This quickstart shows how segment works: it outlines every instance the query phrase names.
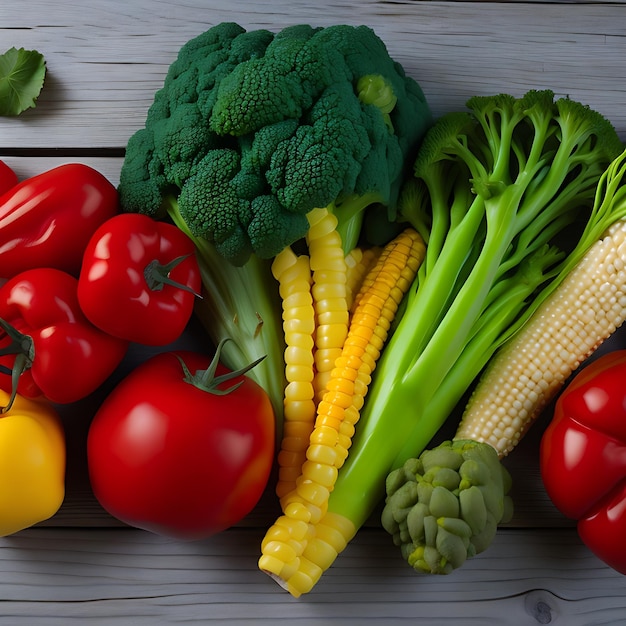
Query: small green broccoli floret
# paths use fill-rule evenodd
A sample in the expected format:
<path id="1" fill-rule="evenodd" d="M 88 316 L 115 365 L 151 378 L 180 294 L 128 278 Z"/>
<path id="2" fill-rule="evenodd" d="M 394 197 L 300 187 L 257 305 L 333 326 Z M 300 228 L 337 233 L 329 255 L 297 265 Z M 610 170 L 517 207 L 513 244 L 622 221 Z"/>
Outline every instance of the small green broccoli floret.
<path id="1" fill-rule="evenodd" d="M 275 33 L 263 30 L 247 32 L 235 23 L 221 23 L 182 46 L 148 112 L 145 127 L 130 138 L 120 177 L 119 191 L 122 209 L 160 217 L 171 211 L 179 212 L 193 234 L 214 244 L 229 262 L 240 265 L 254 253 L 268 259 L 307 234 L 306 214 L 318 206 L 336 208 L 346 252 L 357 244 L 364 212 L 372 203 L 388 207 L 390 220 L 395 219 L 395 206 L 408 161 L 433 118 L 420 87 L 389 55 L 384 44 L 370 28 L 342 25 L 315 28 L 307 25 L 292 26 Z"/>
<path id="2" fill-rule="evenodd" d="M 416 571 L 435 574 L 447 574 L 459 567 L 469 558 L 485 550 L 490 544 L 499 524 L 509 520 L 513 509 L 511 498 L 507 495 L 511 485 L 511 479 L 507 470 L 501 465 L 496 452 L 490 445 L 473 441 L 447 441 L 415 458 L 408 459 L 402 466 L 389 474 L 386 483 L 387 496 L 381 518 L 383 526 L 393 537 L 394 544 L 400 547 L 403 557 Z"/>

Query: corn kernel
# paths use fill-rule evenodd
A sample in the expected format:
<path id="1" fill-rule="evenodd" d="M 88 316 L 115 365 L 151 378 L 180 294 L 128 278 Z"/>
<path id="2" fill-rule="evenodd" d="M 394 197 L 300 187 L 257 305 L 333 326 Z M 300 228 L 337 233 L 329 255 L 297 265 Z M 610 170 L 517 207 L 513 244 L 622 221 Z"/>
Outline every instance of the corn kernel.
<path id="1" fill-rule="evenodd" d="M 292 381 L 287 384 L 284 393 L 285 401 L 296 401 L 301 402 L 311 400 L 315 394 L 311 383 L 307 382 Z"/>
<path id="2" fill-rule="evenodd" d="M 307 308 L 311 305 L 311 296 L 309 291 L 304 292 L 300 291 L 291 294 L 282 300 L 282 305 L 283 311 L 289 314 L 284 313 L 284 317 L 290 318 L 294 316 L 290 309 Z"/>
<path id="3" fill-rule="evenodd" d="M 302 479 L 302 477 L 297 482 L 297 491 L 298 495 L 308 502 L 319 508 L 327 504 L 329 492 L 325 486 L 311 482 L 311 481 Z"/>
<path id="4" fill-rule="evenodd" d="M 335 461 L 335 455 L 333 454 L 332 464 L 323 463 L 307 460 L 302 467 L 302 474 L 305 479 L 327 488 L 331 488 L 335 484 L 337 477 L 337 470 L 333 464 Z"/>
<path id="5" fill-rule="evenodd" d="M 306 364 L 311 357 L 311 353 L 304 348 L 297 346 L 288 346 L 285 350 L 284 357 L 286 362 L 291 363 L 302 364 Z"/>
<path id="6" fill-rule="evenodd" d="M 270 541 L 263 546 L 263 553 L 266 555 L 272 556 L 280 560 L 285 564 L 291 563 L 297 556 L 293 546 L 281 541 Z"/>
<path id="7" fill-rule="evenodd" d="M 333 447 L 336 445 L 337 437 L 337 430 L 332 426 L 326 426 L 317 422 L 315 428 L 311 434 L 310 439 L 310 445 L 319 445 Z"/>
<path id="8" fill-rule="evenodd" d="M 323 350 L 336 348 L 339 352 L 338 357 L 341 352 L 348 330 L 347 329 L 347 314 L 346 316 L 346 323 L 341 323 L 318 327 L 315 343 L 316 347 Z M 334 366 L 334 360 L 332 364 Z"/>
<path id="9" fill-rule="evenodd" d="M 311 364 L 287 363 L 285 369 L 286 379 L 291 382 L 295 381 L 308 382 L 312 382 L 313 378 L 313 370 L 312 366 L 313 362 L 313 358 L 311 355 Z"/>
<path id="10" fill-rule="evenodd" d="M 290 485 L 290 489 L 295 488 L 295 481 L 301 474 L 301 468 L 303 463 L 306 459 L 306 446 L 304 450 L 296 451 L 281 450 L 277 456 L 277 462 L 279 465 L 279 469 L 281 482 L 288 479 L 294 481 L 294 484 Z M 298 470 L 296 471 L 292 473 L 292 470 Z"/>
<path id="11" fill-rule="evenodd" d="M 308 351 L 312 351 L 314 344 L 312 335 L 302 333 L 290 332 L 285 332 L 284 337 L 285 341 L 288 346 L 296 346 L 300 348 Z"/>
<path id="12" fill-rule="evenodd" d="M 308 560 L 314 563 L 323 571 L 327 570 L 333 563 L 338 555 L 338 552 L 330 545 L 316 536 L 315 538 L 308 542 L 303 555 Z"/>
<path id="13" fill-rule="evenodd" d="M 310 512 L 305 505 L 301 502 L 292 502 L 286 507 L 285 511 L 285 515 L 292 519 L 306 522 L 310 522 L 311 516 Z"/>
<path id="14" fill-rule="evenodd" d="M 335 449 L 336 441 L 334 446 L 310 444 L 306 452 L 306 458 L 313 462 L 326 465 L 327 466 L 331 466 L 335 463 L 336 457 Z M 305 474 L 303 466 L 302 468 L 302 473 Z M 312 479 L 315 477 L 307 476 Z"/>

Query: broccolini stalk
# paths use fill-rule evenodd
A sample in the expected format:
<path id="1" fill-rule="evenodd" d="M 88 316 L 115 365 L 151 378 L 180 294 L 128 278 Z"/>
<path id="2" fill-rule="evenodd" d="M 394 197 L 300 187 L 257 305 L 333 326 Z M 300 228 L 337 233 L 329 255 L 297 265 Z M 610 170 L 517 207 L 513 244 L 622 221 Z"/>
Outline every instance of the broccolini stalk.
<path id="1" fill-rule="evenodd" d="M 426 450 L 389 474 L 386 484 L 387 497 L 381 521 L 407 561 L 419 572 L 448 573 L 488 547 L 496 533 L 498 523 L 505 519 L 511 503 L 507 493 L 511 479 L 498 461 L 510 453 L 574 371 L 626 320 L 626 185 L 626 156 L 625 152 L 609 166 L 598 186 L 593 219 L 559 276 L 549 283 L 538 298 L 541 303 L 520 329 L 498 349 L 482 373 L 470 396 L 453 440 L 444 442 L 432 450 Z"/>
<path id="2" fill-rule="evenodd" d="M 417 203 L 404 205 L 404 216 L 410 221 L 431 225 L 424 235 L 429 247 L 413 291 L 409 292 L 404 314 L 382 357 L 362 418 L 361 428 L 336 489 L 362 461 L 361 457 L 371 451 L 384 475 L 424 449 L 499 346 L 519 328 L 541 301 L 532 297 L 572 262 L 565 253 L 560 255 L 554 244 L 557 235 L 580 220 L 605 220 L 596 239 L 614 219 L 592 211 L 598 181 L 612 160 L 622 152 L 622 145 L 608 120 L 569 98 L 554 101 L 551 91 L 532 92 L 519 99 L 506 95 L 473 98 L 468 102 L 469 114 L 453 114 L 440 119 L 424 141 L 414 168 L 421 193 Z M 382 454 L 359 441 L 379 443 L 383 437 L 388 453 Z M 596 240 L 590 236 L 575 252 L 579 256 Z M 343 499 L 337 491 L 337 508 Z"/>
<path id="3" fill-rule="evenodd" d="M 579 221 L 595 221 L 597 215 L 591 211 L 598 181 L 610 162 L 622 151 L 622 144 L 609 122 L 588 107 L 566 98 L 555 101 L 552 91 L 530 92 L 520 99 L 507 95 L 471 98 L 467 104 L 470 112 L 445 115 L 427 132 L 415 164 L 415 181 L 408 184 L 400 206 L 403 215 L 427 241 L 426 257 L 405 302 L 404 310 L 376 370 L 347 459 L 330 494 L 327 511 L 314 532 L 331 538 L 322 566 L 312 567 L 316 555 L 303 548 L 300 571 L 293 574 L 294 580 L 311 578 L 300 590 L 308 591 L 383 498 L 386 475 L 419 454 L 434 436 L 499 346 L 518 329 L 541 300 L 534 297 L 564 268 L 569 268 L 568 250 L 559 251 L 555 244 L 557 236 L 577 227 Z"/>

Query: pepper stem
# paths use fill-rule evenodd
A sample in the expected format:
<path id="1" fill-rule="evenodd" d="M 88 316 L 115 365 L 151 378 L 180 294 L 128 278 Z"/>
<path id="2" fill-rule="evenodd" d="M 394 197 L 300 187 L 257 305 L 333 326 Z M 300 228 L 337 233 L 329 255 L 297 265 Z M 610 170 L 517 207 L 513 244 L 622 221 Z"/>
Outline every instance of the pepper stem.
<path id="1" fill-rule="evenodd" d="M 219 376 L 214 376 L 220 360 L 221 351 L 224 344 L 231 338 L 224 338 L 218 345 L 208 368 L 204 370 L 197 370 L 193 375 L 179 355 L 178 358 L 185 374 L 184 380 L 202 390 L 217 395 L 225 395 L 232 392 L 242 385 L 244 381 L 242 380 L 225 389 L 219 389 L 220 385 L 243 375 L 265 359 L 265 355 L 244 367 Z"/>
<path id="2" fill-rule="evenodd" d="M 199 298 L 203 297 L 187 285 L 178 282 L 171 279 L 169 275 L 172 270 L 183 261 L 190 256 L 189 254 L 177 257 L 168 263 L 163 265 L 157 258 L 153 260 L 144 267 L 144 277 L 149 288 L 154 291 L 161 291 L 166 284 L 191 293 Z"/>
<path id="3" fill-rule="evenodd" d="M 11 343 L 0 349 L 0 356 L 9 355 L 16 355 L 12 369 L 2 367 L 1 370 L 5 373 L 11 373 L 11 393 L 8 404 L 4 407 L 0 407 L 0 414 L 8 412 L 11 408 L 17 395 L 19 379 L 22 373 L 31 367 L 35 354 L 33 338 L 21 332 L 0 317 L 0 327 L 5 331 L 7 336 L 11 339 Z"/>

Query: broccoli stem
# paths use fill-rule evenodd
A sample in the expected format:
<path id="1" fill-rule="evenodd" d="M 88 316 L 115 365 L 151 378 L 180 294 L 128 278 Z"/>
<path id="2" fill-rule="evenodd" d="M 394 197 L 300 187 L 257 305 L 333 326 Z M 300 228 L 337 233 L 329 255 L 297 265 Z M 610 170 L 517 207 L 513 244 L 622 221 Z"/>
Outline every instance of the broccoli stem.
<path id="1" fill-rule="evenodd" d="M 236 266 L 225 261 L 209 241 L 193 235 L 179 212 L 176 198 L 170 197 L 164 201 L 164 207 L 174 224 L 189 236 L 195 244 L 204 289 L 201 300 L 197 302 L 195 314 L 205 328 L 212 342 L 217 346 L 226 338 L 231 339 L 222 346 L 221 359 L 223 364 L 233 370 L 239 370 L 262 357 L 266 357 L 246 374 L 261 386 L 269 396 L 276 416 L 277 443 L 282 436 L 283 401 L 285 385 L 284 358 L 285 343 L 282 327 L 282 312 L 277 283 L 271 273 L 271 260 L 262 259 L 253 254 L 243 266 Z"/>
<path id="2" fill-rule="evenodd" d="M 517 275 L 509 279 L 507 298 L 495 298 L 491 307 L 482 309 L 483 302 L 487 300 L 504 244 L 496 240 L 485 247 L 477 265 L 440 324 L 432 333 L 419 353 L 415 351 L 414 337 L 421 325 L 431 325 L 428 312 L 419 296 L 419 287 L 382 355 L 363 409 L 350 454 L 340 472 L 329 503 L 329 510 L 349 518 L 357 528 L 365 522 L 383 496 L 384 478 L 393 469 L 402 465 L 404 461 L 424 449 L 451 413 L 462 396 L 496 349 L 499 337 L 512 323 L 544 275 L 538 270 L 531 279 Z M 546 254 L 546 265 L 551 265 L 555 257 Z M 381 492 L 372 489 L 372 484 L 380 484 Z"/>
<path id="3" fill-rule="evenodd" d="M 377 192 L 369 192 L 361 195 L 355 194 L 350 195 L 338 202 L 331 203 L 326 208 L 338 219 L 337 230 L 341 237 L 343 250 L 346 255 L 358 245 L 361 236 L 364 217 L 364 213 L 369 206 L 378 203 L 383 203 L 384 200 L 381 194 Z"/>

